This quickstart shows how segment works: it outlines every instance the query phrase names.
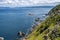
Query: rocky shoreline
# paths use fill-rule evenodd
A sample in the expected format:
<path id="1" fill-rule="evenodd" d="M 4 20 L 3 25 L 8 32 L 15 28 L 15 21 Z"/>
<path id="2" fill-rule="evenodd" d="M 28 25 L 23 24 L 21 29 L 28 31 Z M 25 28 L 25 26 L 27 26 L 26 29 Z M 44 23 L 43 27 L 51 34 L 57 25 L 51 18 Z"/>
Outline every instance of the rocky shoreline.
<path id="1" fill-rule="evenodd" d="M 39 16 L 38 18 L 35 18 L 32 26 L 28 31 L 29 32 L 25 34 L 25 33 L 20 31 L 20 32 L 17 33 L 18 37 L 17 40 L 26 40 L 26 38 L 29 34 L 33 32 L 37 25 L 38 26 L 40 23 L 41 22 L 44 20 L 40 20 Z M 45 14 L 44 18 L 47 16 L 49 15 L 47 14 L 48 15 Z"/>
<path id="2" fill-rule="evenodd" d="M 48 16 L 45 21 L 44 19 L 43 21 L 40 25 L 39 22 L 40 24 L 40 18 L 36 18 L 34 24 L 29 31 L 29 33 L 26 37 L 26 35 L 21 38 L 17 39 L 20 40 L 56 40 L 54 39 L 59 40 L 60 40 L 60 5 L 58 5 L 52 9 L 48 14 L 47 16 Z M 28 37 L 27 38 L 27 36 L 28 36 Z"/>

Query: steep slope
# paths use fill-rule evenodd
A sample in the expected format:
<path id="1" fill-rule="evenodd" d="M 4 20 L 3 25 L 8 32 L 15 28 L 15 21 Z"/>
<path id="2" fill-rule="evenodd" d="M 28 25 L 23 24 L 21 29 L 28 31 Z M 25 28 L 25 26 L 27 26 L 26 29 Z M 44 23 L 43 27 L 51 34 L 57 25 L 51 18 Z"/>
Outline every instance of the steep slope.
<path id="1" fill-rule="evenodd" d="M 48 17 L 46 19 L 39 24 L 37 24 L 39 25 L 35 27 L 31 34 L 29 34 L 26 38 L 26 40 L 60 40 L 60 5 L 58 5 L 52 9 L 51 10 L 50 12 L 49 10 Z"/>

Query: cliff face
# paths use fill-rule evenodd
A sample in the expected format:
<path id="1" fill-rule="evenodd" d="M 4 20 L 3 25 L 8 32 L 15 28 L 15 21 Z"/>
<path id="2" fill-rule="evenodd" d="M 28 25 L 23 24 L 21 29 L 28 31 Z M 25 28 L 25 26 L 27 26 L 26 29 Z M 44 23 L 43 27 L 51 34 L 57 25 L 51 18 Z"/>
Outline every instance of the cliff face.
<path id="1" fill-rule="evenodd" d="M 48 14 L 48 17 L 37 26 L 35 28 L 32 32 L 32 33 L 27 36 L 26 39 L 27 40 L 60 40 L 60 5 L 57 5 L 57 6 L 50 10 Z"/>

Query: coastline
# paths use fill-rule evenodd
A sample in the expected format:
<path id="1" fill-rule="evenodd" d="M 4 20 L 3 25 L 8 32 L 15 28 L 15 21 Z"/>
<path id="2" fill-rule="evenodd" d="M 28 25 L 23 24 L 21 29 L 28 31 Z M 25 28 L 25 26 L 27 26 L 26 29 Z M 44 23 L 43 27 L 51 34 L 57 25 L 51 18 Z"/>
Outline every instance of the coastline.
<path id="1" fill-rule="evenodd" d="M 56 40 L 60 39 L 60 34 L 59 36 L 60 32 L 59 34 L 60 31 L 59 29 L 60 27 L 60 8 L 59 10 L 60 6 L 60 5 L 58 5 L 51 10 L 50 11 L 48 17 L 40 23 L 38 23 L 37 27 L 36 25 L 32 32 L 22 39 L 23 40 L 49 40 L 58 39 Z M 52 34 L 53 32 L 53 36 Z M 58 34 L 57 35 L 57 33 L 58 33 Z M 56 38 L 57 37 L 59 38 Z"/>

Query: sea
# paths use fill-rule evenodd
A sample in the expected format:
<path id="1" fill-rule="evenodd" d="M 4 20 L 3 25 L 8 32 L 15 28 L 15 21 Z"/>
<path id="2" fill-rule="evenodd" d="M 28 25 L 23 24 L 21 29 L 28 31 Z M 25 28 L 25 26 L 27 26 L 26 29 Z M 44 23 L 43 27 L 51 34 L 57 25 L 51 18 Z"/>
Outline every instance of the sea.
<path id="1" fill-rule="evenodd" d="M 3 37 L 4 39 L 5 40 L 16 40 L 17 38 L 17 34 L 20 30 L 21 31 L 25 33 L 29 30 L 27 29 L 30 29 L 32 26 L 35 19 L 36 18 L 40 18 L 42 21 L 44 18 L 45 14 L 49 14 L 47 13 L 54 7 L 52 6 L 37 6 L 35 7 L 17 7 L 13 8 L 7 7 L 0 7 L 0 37 Z M 30 14 L 30 15 L 29 16 L 29 14 Z"/>

